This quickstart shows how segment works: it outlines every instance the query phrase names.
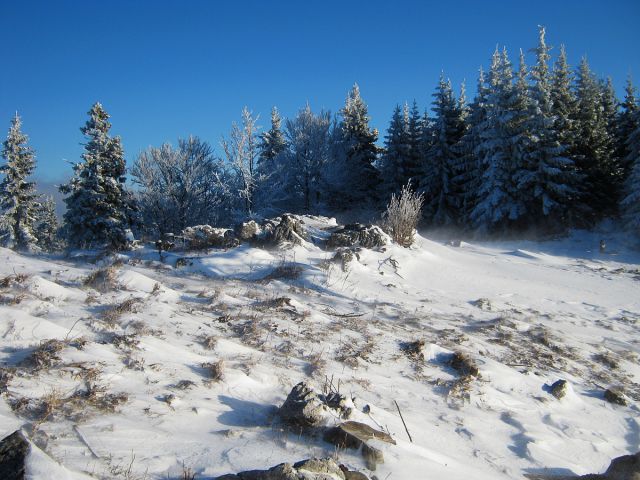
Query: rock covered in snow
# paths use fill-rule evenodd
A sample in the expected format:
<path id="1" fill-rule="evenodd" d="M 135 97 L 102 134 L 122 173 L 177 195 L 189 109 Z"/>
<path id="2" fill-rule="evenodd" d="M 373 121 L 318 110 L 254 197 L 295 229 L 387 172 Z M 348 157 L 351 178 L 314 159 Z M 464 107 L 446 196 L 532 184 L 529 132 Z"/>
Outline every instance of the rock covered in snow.
<path id="1" fill-rule="evenodd" d="M 377 440 L 396 445 L 395 440 L 387 433 L 375 429 L 364 423 L 353 421 L 348 421 L 326 430 L 323 437 L 324 440 L 340 448 L 360 449 L 367 466 L 371 470 L 375 470 L 378 464 L 384 463 L 384 457 L 382 451 L 368 443 L 373 440 Z"/>
<path id="2" fill-rule="evenodd" d="M 568 381 L 561 379 L 553 383 L 550 387 L 550 393 L 559 400 L 566 396 L 568 389 Z"/>
<path id="3" fill-rule="evenodd" d="M 240 245 L 231 229 L 212 227 L 208 225 L 196 225 L 198 226 L 188 227 L 181 232 L 186 244 L 185 247 L 189 250 L 194 250 L 210 248 L 230 248 Z"/>
<path id="4" fill-rule="evenodd" d="M 380 227 L 373 225 L 365 225 L 356 223 L 346 225 L 339 227 L 331 233 L 327 243 L 327 247 L 333 249 L 340 247 L 352 247 L 359 246 L 365 248 L 374 248 L 383 246 L 389 244 L 389 237 Z"/>
<path id="5" fill-rule="evenodd" d="M 351 471 L 342 465 L 338 465 L 333 459 L 329 458 L 318 459 L 314 458 L 298 462 L 292 465 L 288 463 L 280 464 L 268 470 L 257 470 L 241 472 L 237 474 L 222 475 L 215 480 L 349 480 L 368 480 L 367 476 L 358 472 Z"/>
<path id="6" fill-rule="evenodd" d="M 261 231 L 261 228 L 255 220 L 251 220 L 238 224 L 235 228 L 235 234 L 239 241 L 254 241 Z"/>
<path id="7" fill-rule="evenodd" d="M 307 234 L 303 226 L 303 221 L 298 217 L 289 214 L 285 214 L 277 219 L 267 220 L 263 226 L 263 244 L 266 246 L 282 246 L 286 244 L 299 245 L 307 238 Z"/>
<path id="8" fill-rule="evenodd" d="M 300 382 L 292 389 L 287 398 L 279 410 L 279 417 L 285 423 L 291 426 L 306 428 L 319 426 L 323 424 L 329 411 L 328 407 L 315 390 L 304 382 Z"/>
<path id="9" fill-rule="evenodd" d="M 526 477 L 532 480 L 640 480 L 640 452 L 630 455 L 626 455 L 614 458 L 611 462 L 607 470 L 602 474 L 590 474 L 578 476 L 531 474 L 525 474 Z"/>

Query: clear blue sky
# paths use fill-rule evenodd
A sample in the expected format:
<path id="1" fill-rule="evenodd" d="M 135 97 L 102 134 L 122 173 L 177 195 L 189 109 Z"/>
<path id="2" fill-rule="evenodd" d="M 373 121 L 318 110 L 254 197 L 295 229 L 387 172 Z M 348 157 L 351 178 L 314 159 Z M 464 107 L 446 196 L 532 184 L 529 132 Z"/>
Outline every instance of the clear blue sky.
<path id="1" fill-rule="evenodd" d="M 220 151 L 218 143 L 245 105 L 262 116 L 260 124 L 268 127 L 270 106 L 277 105 L 285 116 L 291 116 L 309 100 L 313 109 L 339 109 L 350 86 L 358 81 L 375 125 L 383 134 L 395 103 L 417 99 L 422 109 L 430 100 L 441 69 L 458 85 L 464 78 L 473 91 L 479 65 L 487 66 L 495 44 L 506 45 L 515 61 L 519 47 L 527 50 L 537 43 L 537 25 L 546 25 L 548 43 L 557 46 L 564 42 L 573 65 L 586 53 L 596 74 L 612 76 L 619 95 L 629 72 L 640 84 L 640 0 L 435 1 L 283 1 L 269 0 L 240 2 L 140 0 L 96 1 L 18 1 L 0 0 L 0 131 L 3 137 L 14 111 L 21 113 L 25 129 L 38 153 L 37 178 L 56 182 L 72 172 L 65 160 L 78 161 L 82 150 L 80 131 L 92 102 L 101 101 L 112 117 L 113 132 L 122 136 L 128 163 L 145 147 L 193 134 L 210 141 Z"/>

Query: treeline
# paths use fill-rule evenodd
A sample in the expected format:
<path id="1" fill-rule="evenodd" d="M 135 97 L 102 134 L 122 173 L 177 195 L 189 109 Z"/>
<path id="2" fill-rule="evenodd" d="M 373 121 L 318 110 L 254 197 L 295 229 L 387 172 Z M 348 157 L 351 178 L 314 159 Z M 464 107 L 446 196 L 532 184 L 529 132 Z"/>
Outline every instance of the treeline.
<path id="1" fill-rule="evenodd" d="M 51 199 L 43 202 L 28 179 L 36 164 L 16 115 L 3 149 L 5 179 L 0 187 L 3 243 L 21 249 L 57 249 L 61 238 L 71 247 L 106 246 L 123 249 L 141 233 L 157 238 L 197 224 L 229 225 L 246 218 L 288 212 L 330 214 L 348 210 L 381 210 L 391 195 L 406 185 L 425 196 L 423 224 L 486 234 L 516 233 L 533 228 L 542 233 L 560 233 L 571 227 L 589 227 L 603 217 L 621 214 L 626 226 L 640 235 L 640 110 L 630 78 L 622 102 L 617 99 L 610 79 L 597 79 L 584 57 L 575 71 L 569 67 L 563 46 L 553 62 L 541 27 L 533 66 L 527 66 L 522 51 L 515 68 L 505 49 L 494 51 L 488 72 L 480 70 L 475 97 L 468 103 L 463 84 L 458 97 L 443 74 L 433 95 L 432 116 L 416 104 L 395 107 L 382 148 L 378 146 L 378 132 L 371 127 L 367 107 L 356 84 L 336 116 L 327 111 L 313 112 L 308 104 L 291 119 L 282 119 L 274 107 L 269 130 L 260 132 L 256 117 L 245 107 L 240 121 L 221 142 L 221 156 L 206 142 L 196 137 L 179 139 L 176 146 L 166 144 L 143 151 L 129 169 L 134 188 L 125 187 L 126 168 L 120 137 L 110 137 L 109 116 L 98 102 L 93 106 L 82 132 L 87 138 L 82 161 L 74 165 L 72 181 L 61 187 L 67 208 L 59 236 Z"/>

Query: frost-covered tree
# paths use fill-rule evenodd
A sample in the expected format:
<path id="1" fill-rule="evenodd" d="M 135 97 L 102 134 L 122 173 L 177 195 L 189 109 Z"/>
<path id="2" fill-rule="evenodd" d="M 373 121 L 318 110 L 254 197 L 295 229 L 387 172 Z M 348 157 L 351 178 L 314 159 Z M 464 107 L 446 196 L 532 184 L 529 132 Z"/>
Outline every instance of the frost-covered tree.
<path id="1" fill-rule="evenodd" d="M 548 66 L 550 48 L 545 43 L 545 28 L 540 26 L 538 46 L 534 50 L 536 57 L 536 63 L 531 70 L 532 85 L 530 91 L 529 115 L 528 128 L 532 135 L 531 140 L 532 144 L 527 159 L 526 166 L 517 177 L 520 191 L 530 193 L 532 204 L 529 208 L 533 221 L 555 231 L 566 228 L 572 203 L 576 200 L 578 179 L 572 160 L 566 156 L 567 146 L 560 144 L 560 134 L 556 124 L 552 100 L 551 78 Z"/>
<path id="2" fill-rule="evenodd" d="M 377 159 L 378 149 L 376 142 L 378 138 L 378 132 L 370 127 L 367 107 L 361 96 L 359 86 L 355 84 L 348 94 L 344 107 L 340 111 L 341 117 L 336 134 L 336 160 L 333 165 L 336 169 L 332 174 L 334 181 L 332 186 L 338 196 L 335 196 L 336 206 L 340 208 L 363 206 L 371 201 L 377 200 L 380 183 L 380 176 L 374 165 Z"/>
<path id="3" fill-rule="evenodd" d="M 271 113 L 271 125 L 270 129 L 261 135 L 259 163 L 259 168 L 264 175 L 270 175 L 277 157 L 286 149 L 287 145 L 284 133 L 282 129 L 282 120 L 276 107 L 273 107 Z"/>
<path id="4" fill-rule="evenodd" d="M 109 132 L 111 127 L 109 116 L 100 103 L 95 103 L 88 113 L 90 117 L 81 131 L 87 139 L 82 157 L 82 162 L 73 165 L 74 175 L 70 182 L 60 187 L 60 191 L 67 195 L 64 200 L 67 206 L 64 216 L 64 231 L 70 247 L 102 247 L 121 249 L 128 245 L 130 238 L 130 231 L 134 218 L 132 198 L 125 188 L 125 179 L 126 167 L 120 137 L 110 137 Z"/>
<path id="5" fill-rule="evenodd" d="M 384 150 L 380 163 L 380 169 L 383 180 L 384 190 L 389 194 L 393 193 L 402 186 L 407 174 L 404 170 L 409 161 L 410 149 L 409 126 L 409 116 L 408 105 L 405 104 L 404 109 L 397 105 L 394 110 L 387 133 L 385 137 Z"/>
<path id="6" fill-rule="evenodd" d="M 592 220 L 603 214 L 610 213 L 616 205 L 619 176 L 619 168 L 613 152 L 614 143 L 610 131 L 609 119 L 605 112 L 602 88 L 589 67 L 587 60 L 583 57 L 577 72 L 575 89 L 577 101 L 575 115 L 575 139 L 573 151 L 574 159 L 578 170 L 584 177 L 584 184 L 582 202 L 591 212 Z"/>
<path id="7" fill-rule="evenodd" d="M 34 232 L 37 239 L 37 244 L 40 249 L 46 252 L 54 252 L 60 250 L 62 245 L 59 236 L 59 225 L 57 216 L 55 210 L 56 206 L 53 197 L 48 196 L 41 200 L 39 208 L 37 209 L 36 220 L 34 228 Z"/>
<path id="8" fill-rule="evenodd" d="M 551 83 L 551 96 L 553 116 L 555 117 L 555 126 L 558 133 L 558 141 L 567 148 L 567 155 L 573 158 L 573 153 L 576 131 L 575 120 L 577 104 L 577 100 L 572 89 L 573 78 L 573 74 L 568 64 L 565 47 L 562 45 L 557 59 L 553 67 Z"/>
<path id="9" fill-rule="evenodd" d="M 477 202 L 478 191 L 482 177 L 482 163 L 479 159 L 477 149 L 481 142 L 481 132 L 487 116 L 487 99 L 488 91 L 483 70 L 480 68 L 477 85 L 476 96 L 468 108 L 468 112 L 466 116 L 467 128 L 459 143 L 457 148 L 459 156 L 455 181 L 459 186 L 461 203 L 459 205 L 459 213 L 460 223 L 463 228 L 468 228 L 470 221 L 470 215 Z"/>
<path id="10" fill-rule="evenodd" d="M 622 171 L 621 175 L 624 182 L 629 177 L 633 164 L 629 162 L 629 156 L 630 152 L 627 144 L 628 140 L 632 134 L 639 126 L 637 113 L 640 109 L 636 97 L 636 90 L 633 84 L 630 76 L 628 76 L 625 88 L 625 96 L 621 106 L 622 107 L 617 119 L 616 144 L 616 155 L 620 160 L 621 167 Z"/>
<path id="11" fill-rule="evenodd" d="M 511 227 L 520 227 L 524 222 L 527 214 L 523 198 L 517 184 L 516 175 L 523 167 L 526 153 L 529 147 L 529 135 L 526 129 L 527 111 L 526 98 L 518 87 L 518 81 L 514 86 L 512 68 L 505 49 L 501 55 L 496 49 L 493 56 L 488 80 L 487 117 L 480 127 L 481 141 L 476 150 L 482 164 L 483 176 L 478 195 L 478 201 L 470 216 L 475 228 L 482 232 L 493 232 L 502 231 Z"/>
<path id="12" fill-rule="evenodd" d="M 210 145 L 197 137 L 190 136 L 186 139 L 179 139 L 177 149 L 167 143 L 157 147 L 151 147 L 140 154 L 134 163 L 131 172 L 133 182 L 138 185 L 137 196 L 145 230 L 148 234 L 164 236 L 168 233 L 179 233 L 186 227 L 201 224 L 217 224 L 221 222 L 229 221 L 230 197 L 228 182 L 229 175 L 222 161 L 216 158 Z"/>
<path id="13" fill-rule="evenodd" d="M 640 111 L 635 111 L 635 120 L 639 126 L 633 131 L 627 140 L 627 147 L 628 153 L 626 161 L 631 166 L 630 173 L 625 186 L 625 195 L 621 203 L 621 207 L 623 218 L 627 228 L 640 238 Z"/>
<path id="14" fill-rule="evenodd" d="M 238 199 L 242 216 L 251 216 L 255 213 L 254 195 L 259 185 L 261 177 L 258 167 L 258 161 L 260 153 L 259 142 L 259 128 L 257 124 L 258 117 L 253 115 L 245 106 L 242 111 L 242 117 L 241 124 L 233 123 L 230 134 L 229 139 L 222 138 L 221 144 L 228 163 L 234 172 L 235 181 L 234 192 Z"/>
<path id="15" fill-rule="evenodd" d="M 453 93 L 450 82 L 441 74 L 439 83 L 434 95 L 433 110 L 435 115 L 432 128 L 433 136 L 433 143 L 427 152 L 424 162 L 424 175 L 421 181 L 420 189 L 424 194 L 425 203 L 424 210 L 424 215 L 431 224 L 442 226 L 448 226 L 456 224 L 459 205 L 457 186 L 454 181 L 458 173 L 456 169 L 460 155 L 456 147 L 464 133 L 465 125 L 463 118 L 463 112 Z"/>
<path id="16" fill-rule="evenodd" d="M 328 163 L 331 150 L 330 140 L 331 114 L 323 111 L 315 115 L 307 103 L 305 108 L 301 109 L 294 119 L 287 120 L 285 132 L 288 148 L 283 152 L 282 159 L 283 171 L 281 176 L 285 181 L 283 192 L 288 194 L 287 202 L 283 207 L 289 210 L 297 210 L 307 212 L 313 211 L 326 202 L 327 185 L 323 173 L 325 168 Z"/>
<path id="17" fill-rule="evenodd" d="M 17 113 L 12 120 L 8 135 L 3 144 L 2 157 L 6 163 L 0 167 L 0 171 L 4 176 L 0 188 L 0 204 L 2 219 L 2 240 L 4 245 L 20 250 L 28 251 L 33 249 L 36 245 L 37 240 L 34 234 L 34 225 L 36 221 L 36 214 L 39 204 L 34 182 L 28 180 L 35 168 L 35 159 L 33 149 L 27 145 L 28 138 L 21 130 L 21 120 Z"/>

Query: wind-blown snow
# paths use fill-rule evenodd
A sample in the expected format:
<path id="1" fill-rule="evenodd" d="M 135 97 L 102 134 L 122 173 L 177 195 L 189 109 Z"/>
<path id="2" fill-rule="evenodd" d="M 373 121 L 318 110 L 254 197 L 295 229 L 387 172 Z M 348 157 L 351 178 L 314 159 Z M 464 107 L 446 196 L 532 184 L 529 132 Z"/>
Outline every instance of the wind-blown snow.
<path id="1" fill-rule="evenodd" d="M 109 413 L 86 408 L 82 415 L 52 414 L 31 431 L 49 456 L 64 465 L 66 478 L 82 479 L 79 472 L 109 479 L 130 468 L 136 478 L 179 478 L 185 465 L 202 478 L 334 454 L 334 447 L 318 439 L 284 432 L 273 415 L 292 387 L 303 379 L 321 389 L 327 378 L 356 400 L 354 419 L 391 432 L 398 445 L 384 445 L 385 462 L 375 472 L 378 478 L 519 479 L 525 473 L 586 473 L 603 471 L 612 457 L 640 450 L 637 400 L 640 396 L 638 325 L 640 317 L 640 255 L 627 248 L 624 237 L 607 233 L 608 254 L 598 253 L 599 234 L 579 232 L 567 239 L 541 243 L 520 241 L 464 244 L 458 249 L 419 236 L 410 250 L 391 245 L 383 251 L 364 250 L 346 273 L 328 261 L 332 255 L 309 243 L 287 251 L 267 251 L 247 246 L 189 256 L 184 267 L 175 267 L 179 255 L 171 252 L 161 264 L 155 251 L 139 250 L 126 255 L 116 275 L 117 288 L 98 293 L 83 285 L 83 279 L 98 266 L 20 255 L 0 249 L 0 277 L 24 273 L 30 277 L 6 290 L 24 296 L 20 302 L 0 304 L 0 359 L 5 366 L 19 366 L 44 339 L 68 340 L 84 337 L 87 341 L 82 350 L 68 343 L 51 368 L 14 376 L 0 400 L 0 435 L 35 422 L 25 411 L 14 411 L 8 406 L 20 397 L 39 398 L 54 391 L 66 398 L 85 386 L 78 364 L 99 369 L 95 381 L 110 393 L 126 392 L 128 400 Z M 459 375 L 446 364 L 451 352 L 461 350 L 477 360 L 482 375 L 457 395 L 449 390 Z M 629 398 L 629 406 L 612 405 L 603 399 L 603 388 L 624 382 Z M 400 345 L 424 338 L 424 361 L 407 358 Z M 224 359 L 224 379 L 211 383 L 202 364 Z M 567 395 L 559 401 L 550 394 L 547 386 L 562 377 L 571 383 Z M 366 472 L 360 455 L 349 451 L 339 452 L 340 461 Z M 138 302 L 108 323 L 108 312 L 129 298 Z M 276 275 L 278 267 L 295 263 L 302 271 L 289 277 Z M 118 345 L 115 335 L 134 335 L 138 346 Z M 399 405 L 413 439 L 410 443 L 393 401 Z M 205 348 L 203 338 L 217 336 L 214 349 Z M 616 359 L 616 369 L 602 362 L 603 357 Z M 40 458 L 31 468 L 36 472 L 44 460 Z"/>

